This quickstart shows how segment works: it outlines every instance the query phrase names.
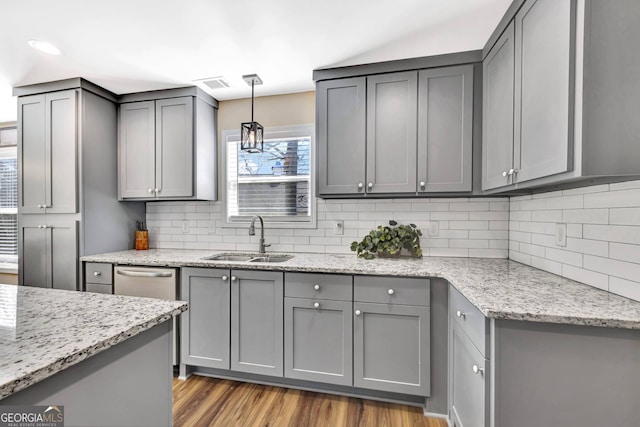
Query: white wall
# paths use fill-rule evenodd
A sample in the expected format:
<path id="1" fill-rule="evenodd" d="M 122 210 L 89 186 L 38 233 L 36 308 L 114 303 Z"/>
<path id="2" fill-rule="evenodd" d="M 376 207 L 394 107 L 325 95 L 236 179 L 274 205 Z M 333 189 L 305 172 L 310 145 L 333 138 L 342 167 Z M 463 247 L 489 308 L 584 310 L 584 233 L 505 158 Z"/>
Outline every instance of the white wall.
<path id="1" fill-rule="evenodd" d="M 453 199 L 391 199 L 383 200 L 365 199 L 317 200 L 318 220 L 316 229 L 270 229 L 267 224 L 266 241 L 273 244 L 268 251 L 330 253 L 351 253 L 349 247 L 352 241 L 359 240 L 372 229 L 393 219 L 401 223 L 415 223 L 424 233 L 421 244 L 425 256 L 484 257 L 507 258 L 508 249 L 508 214 L 509 204 L 507 198 L 459 198 Z M 151 248 L 170 248 L 257 251 L 259 236 L 248 237 L 248 227 L 223 228 L 224 219 L 221 202 L 149 202 L 146 206 Z M 344 236 L 334 236 L 334 220 L 344 220 Z M 426 236 L 430 221 L 437 222 L 439 230 L 438 237 Z M 189 231 L 184 233 L 182 227 L 185 220 L 189 223 Z"/>
<path id="2" fill-rule="evenodd" d="M 622 183 L 592 186 L 579 189 L 552 192 L 511 198 L 510 207 L 509 257 L 514 260 L 618 294 L 640 301 L 640 180 Z M 556 223 L 567 223 L 567 247 L 557 246 L 555 242 Z"/>

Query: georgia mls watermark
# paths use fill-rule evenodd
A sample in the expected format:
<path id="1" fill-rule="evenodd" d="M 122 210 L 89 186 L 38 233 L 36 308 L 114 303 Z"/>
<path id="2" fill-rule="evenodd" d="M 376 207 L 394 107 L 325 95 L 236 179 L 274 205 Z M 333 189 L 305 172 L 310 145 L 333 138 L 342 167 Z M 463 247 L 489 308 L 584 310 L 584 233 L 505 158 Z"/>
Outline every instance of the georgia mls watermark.
<path id="1" fill-rule="evenodd" d="M 0 427 L 64 427 L 64 406 L 0 406 Z"/>

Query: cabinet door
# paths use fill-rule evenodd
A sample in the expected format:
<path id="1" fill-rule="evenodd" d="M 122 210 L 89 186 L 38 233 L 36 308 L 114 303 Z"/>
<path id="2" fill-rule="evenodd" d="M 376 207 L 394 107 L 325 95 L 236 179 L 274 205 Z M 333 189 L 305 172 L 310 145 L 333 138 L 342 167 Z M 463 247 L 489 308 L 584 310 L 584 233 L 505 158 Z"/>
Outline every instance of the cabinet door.
<path id="1" fill-rule="evenodd" d="M 417 71 L 372 76 L 367 78 L 367 193 L 404 193 L 416 191 L 417 116 Z"/>
<path id="2" fill-rule="evenodd" d="M 155 185 L 155 106 L 154 101 L 145 101 L 121 104 L 119 110 L 119 137 L 118 141 L 119 163 L 118 171 L 119 175 L 119 189 L 121 198 L 153 198 Z"/>
<path id="3" fill-rule="evenodd" d="M 428 307 L 365 303 L 354 302 L 354 386 L 370 389 L 424 396 L 428 396 L 430 392 L 430 311 Z"/>
<path id="4" fill-rule="evenodd" d="M 366 78 L 361 77 L 328 81 L 322 81 L 317 84 L 317 124 L 318 146 L 318 191 L 320 195 L 364 193 L 365 173 L 366 86 Z"/>
<path id="5" fill-rule="evenodd" d="M 512 21 L 492 48 L 483 63 L 483 148 L 482 189 L 487 190 L 507 185 L 510 177 L 507 172 L 513 168 L 514 126 L 514 116 L 515 38 L 514 24 Z"/>
<path id="6" fill-rule="evenodd" d="M 47 269 L 50 262 L 47 258 L 48 254 L 47 245 L 47 231 L 41 227 L 45 224 L 45 219 L 43 215 L 30 218 L 20 216 L 19 233 L 20 248 L 19 255 L 19 284 L 28 286 L 41 287 L 45 288 L 50 286 L 48 279 Z"/>
<path id="7" fill-rule="evenodd" d="M 77 147 L 78 143 L 77 118 L 77 92 L 72 90 L 57 92 L 45 94 L 46 107 L 45 128 L 45 147 L 47 161 L 45 167 L 45 173 L 47 185 L 45 195 L 46 213 L 77 213 Z"/>
<path id="8" fill-rule="evenodd" d="M 181 327 L 181 363 L 212 368 L 230 369 L 230 270 L 220 269 L 182 268 L 181 277 L 181 290 L 180 299 L 188 301 L 190 309 L 180 317 Z"/>
<path id="9" fill-rule="evenodd" d="M 352 386 L 352 303 L 345 301 L 337 301 L 291 298 L 285 298 L 285 377 L 313 381 Z"/>
<path id="10" fill-rule="evenodd" d="M 487 369 L 489 365 L 462 330 L 452 320 L 450 332 L 451 352 L 450 375 L 450 395 L 451 400 L 450 417 L 455 427 L 483 427 L 489 425 L 489 420 L 487 408 L 488 396 L 487 390 L 488 382 Z"/>
<path id="11" fill-rule="evenodd" d="M 516 35 L 515 96 L 516 113 L 515 118 L 515 151 L 514 156 L 518 182 L 565 172 L 572 169 L 573 139 L 575 1 L 532 0 L 526 2 L 515 18 Z"/>
<path id="12" fill-rule="evenodd" d="M 451 192 L 472 190 L 472 138 L 473 116 L 473 65 L 424 70 L 419 72 L 418 129 L 418 192 Z"/>
<path id="13" fill-rule="evenodd" d="M 47 217 L 47 223 L 48 231 L 47 235 L 50 265 L 48 269 L 50 277 L 51 287 L 55 289 L 78 290 L 79 276 L 78 235 L 78 222 L 73 220 L 53 220 Z"/>
<path id="14" fill-rule="evenodd" d="M 156 152 L 155 177 L 155 188 L 159 190 L 156 195 L 160 197 L 193 197 L 193 97 L 182 97 L 155 101 Z"/>
<path id="15" fill-rule="evenodd" d="M 279 272 L 253 271 L 231 271 L 231 370 L 274 376 L 283 376 L 283 300 L 284 296 L 283 273 Z"/>
<path id="16" fill-rule="evenodd" d="M 43 213 L 42 207 L 46 202 L 46 179 L 45 118 L 45 95 L 18 97 L 18 140 L 19 183 L 20 213 Z"/>

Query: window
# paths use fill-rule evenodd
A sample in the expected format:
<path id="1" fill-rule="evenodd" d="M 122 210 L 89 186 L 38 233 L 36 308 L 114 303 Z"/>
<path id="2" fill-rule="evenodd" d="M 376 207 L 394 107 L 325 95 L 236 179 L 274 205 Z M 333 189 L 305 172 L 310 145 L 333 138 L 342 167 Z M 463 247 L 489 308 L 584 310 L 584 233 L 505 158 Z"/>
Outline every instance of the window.
<path id="1" fill-rule="evenodd" d="M 248 153 L 240 150 L 239 131 L 224 131 L 226 176 L 226 215 L 228 223 L 249 221 L 254 215 L 260 215 L 268 222 L 275 224 L 310 224 L 314 221 L 311 165 L 313 148 L 313 126 L 298 126 L 265 130 L 264 149 L 262 153 Z"/>
<path id="2" fill-rule="evenodd" d="M 17 183 L 17 150 L 15 145 L 9 146 L 5 144 L 15 144 L 17 132 L 15 128 L 5 128 L 0 130 L 0 263 L 4 262 L 17 263 L 17 238 L 18 234 L 17 219 L 18 198 Z"/>

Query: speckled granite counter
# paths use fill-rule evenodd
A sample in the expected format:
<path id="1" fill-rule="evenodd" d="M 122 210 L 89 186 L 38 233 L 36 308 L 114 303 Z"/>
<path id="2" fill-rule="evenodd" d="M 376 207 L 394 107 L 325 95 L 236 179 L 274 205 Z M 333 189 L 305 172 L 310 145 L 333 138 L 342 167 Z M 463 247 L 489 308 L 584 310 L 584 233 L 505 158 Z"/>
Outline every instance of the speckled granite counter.
<path id="1" fill-rule="evenodd" d="M 151 299 L 26 287 L 0 284 L 0 400 L 59 372 L 157 325 L 186 310 L 187 303 L 179 301 L 166 301 Z"/>
<path id="2" fill-rule="evenodd" d="M 454 258 L 428 257 L 420 259 L 383 259 L 367 260 L 359 259 L 354 255 L 306 254 L 299 253 L 291 260 L 281 263 L 252 263 L 203 260 L 202 258 L 222 251 L 156 249 L 147 251 L 126 251 L 83 257 L 83 261 L 136 265 L 212 267 L 289 271 L 445 278 L 486 316 L 490 318 L 634 329 L 640 329 L 640 303 L 549 273 L 513 261 L 502 259 Z"/>

